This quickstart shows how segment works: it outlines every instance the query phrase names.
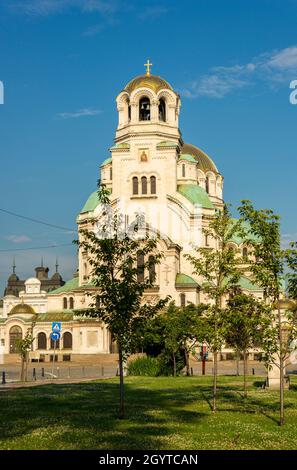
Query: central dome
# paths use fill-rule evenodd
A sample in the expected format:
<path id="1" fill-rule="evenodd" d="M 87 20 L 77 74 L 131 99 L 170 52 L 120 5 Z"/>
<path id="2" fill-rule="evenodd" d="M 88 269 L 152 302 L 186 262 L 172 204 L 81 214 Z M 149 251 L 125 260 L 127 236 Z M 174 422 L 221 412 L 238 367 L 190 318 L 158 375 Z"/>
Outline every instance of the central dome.
<path id="1" fill-rule="evenodd" d="M 152 89 L 156 94 L 159 90 L 164 89 L 168 89 L 173 91 L 173 90 L 169 83 L 161 77 L 153 75 L 142 75 L 137 77 L 132 80 L 125 86 L 124 90 L 128 92 L 129 94 L 136 89 L 143 88 L 141 87 L 146 87 Z"/>
<path id="2" fill-rule="evenodd" d="M 203 172 L 211 171 L 217 174 L 219 173 L 219 172 L 216 166 L 212 160 L 207 154 L 197 147 L 191 144 L 187 144 L 185 143 L 182 148 L 181 151 L 181 155 L 185 154 L 190 155 L 194 157 L 194 159 L 198 161 L 198 166 Z"/>

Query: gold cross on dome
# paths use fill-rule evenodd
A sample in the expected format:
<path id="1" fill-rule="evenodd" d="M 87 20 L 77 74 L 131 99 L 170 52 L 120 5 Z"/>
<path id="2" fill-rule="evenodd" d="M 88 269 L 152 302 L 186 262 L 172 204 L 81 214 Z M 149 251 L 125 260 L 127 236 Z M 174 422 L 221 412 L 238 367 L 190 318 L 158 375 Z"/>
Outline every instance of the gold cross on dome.
<path id="1" fill-rule="evenodd" d="M 146 75 L 149 76 L 151 75 L 150 71 L 150 67 L 154 64 L 150 63 L 149 59 L 146 61 L 148 62 L 143 65 L 146 67 Z"/>

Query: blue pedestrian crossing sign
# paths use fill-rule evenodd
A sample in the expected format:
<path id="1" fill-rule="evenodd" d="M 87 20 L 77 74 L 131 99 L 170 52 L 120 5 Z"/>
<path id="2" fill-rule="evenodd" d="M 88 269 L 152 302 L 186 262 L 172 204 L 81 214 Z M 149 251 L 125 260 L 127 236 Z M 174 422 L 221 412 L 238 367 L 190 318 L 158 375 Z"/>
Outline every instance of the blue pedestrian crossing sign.
<path id="1" fill-rule="evenodd" d="M 53 331 L 50 336 L 52 337 L 50 338 L 54 341 L 58 341 L 59 340 L 61 335 L 60 336 L 60 332 L 56 331 Z"/>
<path id="2" fill-rule="evenodd" d="M 52 331 L 55 332 L 60 332 L 61 330 L 61 322 L 52 322 Z"/>

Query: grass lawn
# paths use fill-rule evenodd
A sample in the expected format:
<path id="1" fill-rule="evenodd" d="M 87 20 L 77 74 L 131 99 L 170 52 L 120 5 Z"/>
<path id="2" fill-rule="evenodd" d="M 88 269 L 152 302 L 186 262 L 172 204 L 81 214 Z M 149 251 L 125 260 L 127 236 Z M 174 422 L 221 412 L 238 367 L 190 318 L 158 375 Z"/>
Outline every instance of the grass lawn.
<path id="1" fill-rule="evenodd" d="M 297 386 L 286 393 L 286 424 L 284 428 L 278 427 L 278 392 L 263 390 L 257 386 L 257 378 L 249 377 L 249 397 L 246 404 L 242 397 L 242 378 L 232 377 L 219 377 L 219 400 L 217 414 L 213 414 L 210 408 L 211 392 L 210 387 L 211 377 L 146 378 L 142 377 L 126 377 L 126 420 L 117 420 L 118 402 L 118 379 L 112 379 L 80 384 L 58 385 L 50 385 L 0 392 L 0 449 L 154 449 L 297 449 Z"/>

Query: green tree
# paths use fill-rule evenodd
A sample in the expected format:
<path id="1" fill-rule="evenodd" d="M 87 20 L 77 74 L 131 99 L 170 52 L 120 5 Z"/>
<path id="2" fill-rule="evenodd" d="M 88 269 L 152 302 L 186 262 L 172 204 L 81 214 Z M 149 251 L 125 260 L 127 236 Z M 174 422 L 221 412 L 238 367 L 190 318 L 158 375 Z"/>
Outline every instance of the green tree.
<path id="1" fill-rule="evenodd" d="M 155 280 L 155 266 L 162 260 L 162 254 L 157 248 L 157 238 L 148 238 L 142 215 L 137 215 L 134 222 L 130 225 L 126 225 L 124 215 L 112 209 L 109 197 L 109 191 L 99 183 L 98 194 L 102 209 L 101 215 L 98 221 L 93 221 L 92 228 L 79 230 L 80 236 L 79 247 L 86 252 L 91 269 L 92 284 L 98 288 L 96 294 L 91 294 L 92 302 L 88 309 L 81 311 L 84 315 L 102 320 L 108 328 L 119 349 L 120 395 L 120 418 L 124 418 L 124 364 L 134 347 L 134 335 L 139 325 L 147 319 L 152 317 L 166 305 L 168 298 L 149 303 L 145 301 L 144 294 L 147 289 L 153 287 Z M 136 262 L 141 259 L 141 263 Z"/>
<path id="2" fill-rule="evenodd" d="M 221 328 L 221 313 L 224 306 L 224 299 L 234 288 L 238 283 L 240 275 L 239 264 L 236 251 L 230 247 L 235 235 L 240 234 L 242 230 L 240 222 L 236 222 L 231 217 L 228 207 L 224 206 L 222 210 L 217 212 L 210 222 L 207 228 L 203 228 L 203 233 L 208 239 L 211 247 L 197 247 L 195 255 L 186 255 L 186 258 L 192 263 L 194 273 L 203 279 L 203 288 L 212 302 L 207 311 L 208 315 L 208 326 L 207 324 L 208 337 L 205 338 L 213 354 L 214 361 L 213 374 L 213 403 L 212 407 L 214 412 L 216 411 L 217 389 L 217 369 L 218 355 L 224 340 Z"/>
<path id="3" fill-rule="evenodd" d="M 280 300 L 282 295 L 284 274 L 288 259 L 288 251 L 281 248 L 280 223 L 280 218 L 271 210 L 266 209 L 256 210 L 250 201 L 244 200 L 239 208 L 239 212 L 243 221 L 248 222 L 248 227 L 246 235 L 246 242 L 252 251 L 252 257 L 254 261 L 250 264 L 250 269 L 256 283 L 263 288 L 265 302 L 270 308 L 271 313 L 270 317 L 271 321 L 271 325 L 267 333 L 263 346 L 267 363 L 273 363 L 279 368 L 280 376 L 280 423 L 281 427 L 285 423 L 284 406 L 284 382 L 285 362 L 289 352 L 288 350 L 290 342 L 288 338 L 293 339 L 295 335 L 294 317 L 287 311 L 282 313 Z"/>
<path id="4" fill-rule="evenodd" d="M 33 333 L 33 325 L 27 332 L 24 338 L 16 340 L 16 349 L 21 358 L 21 375 L 20 379 L 23 383 L 23 381 L 27 381 L 27 373 L 28 363 L 29 353 L 32 349 L 32 345 L 34 340 Z"/>
<path id="5" fill-rule="evenodd" d="M 287 276 L 288 278 L 288 291 L 289 295 L 292 299 L 297 300 L 297 242 L 293 242 L 291 243 L 291 247 L 287 252 L 287 263 L 290 271 L 289 272 Z"/>
<path id="6" fill-rule="evenodd" d="M 235 349 L 235 351 L 243 354 L 244 366 L 244 398 L 247 398 L 247 385 L 248 363 L 248 352 L 249 348 L 256 347 L 261 344 L 263 336 L 270 323 L 270 319 L 268 315 L 267 309 L 263 303 L 257 300 L 252 297 L 242 293 L 237 293 L 229 298 L 228 304 L 226 309 L 222 310 L 222 319 L 223 335 L 225 340 L 228 345 Z"/>

